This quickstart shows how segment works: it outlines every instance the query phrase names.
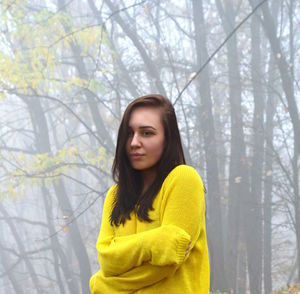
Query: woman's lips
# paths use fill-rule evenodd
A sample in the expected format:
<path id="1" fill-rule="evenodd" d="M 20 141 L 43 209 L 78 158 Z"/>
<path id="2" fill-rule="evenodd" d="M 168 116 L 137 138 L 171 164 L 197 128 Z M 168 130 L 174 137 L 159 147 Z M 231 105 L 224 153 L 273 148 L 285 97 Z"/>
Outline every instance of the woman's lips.
<path id="1" fill-rule="evenodd" d="M 130 156 L 132 160 L 137 160 L 141 159 L 144 155 L 145 154 L 135 153 L 131 153 Z"/>

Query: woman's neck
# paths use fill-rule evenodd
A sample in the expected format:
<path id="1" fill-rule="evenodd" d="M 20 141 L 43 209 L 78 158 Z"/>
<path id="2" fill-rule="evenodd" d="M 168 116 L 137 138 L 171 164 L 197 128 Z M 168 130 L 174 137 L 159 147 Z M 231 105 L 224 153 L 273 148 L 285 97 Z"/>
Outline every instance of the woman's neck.
<path id="1" fill-rule="evenodd" d="M 156 176 L 156 170 L 154 169 L 150 169 L 142 172 L 143 180 L 143 185 L 142 194 L 144 194 L 154 181 Z"/>

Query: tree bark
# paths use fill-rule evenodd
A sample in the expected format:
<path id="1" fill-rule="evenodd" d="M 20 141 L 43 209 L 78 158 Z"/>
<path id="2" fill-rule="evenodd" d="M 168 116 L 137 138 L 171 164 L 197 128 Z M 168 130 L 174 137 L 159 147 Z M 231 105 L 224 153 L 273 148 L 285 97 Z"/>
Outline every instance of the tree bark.
<path id="1" fill-rule="evenodd" d="M 239 251 L 238 262 L 238 270 L 239 276 L 237 282 L 237 293 L 242 294 L 248 293 L 247 292 L 247 287 L 248 289 L 247 282 L 247 252 L 245 237 L 245 231 L 242 231 L 240 240 L 239 244 L 239 248 L 238 253 Z"/>
<path id="2" fill-rule="evenodd" d="M 91 93 L 88 89 L 84 89 L 84 93 L 86 97 L 88 106 L 92 116 L 93 122 L 95 126 L 97 131 L 98 137 L 102 139 L 102 143 L 111 154 L 113 154 L 115 150 L 115 146 L 107 129 L 105 125 L 101 115 L 98 108 L 98 105 L 92 92 Z M 71 46 L 74 56 L 77 71 L 81 79 L 88 79 L 88 73 L 83 59 L 81 55 L 80 56 L 80 51 L 79 47 L 75 44 L 71 44 Z"/>
<path id="3" fill-rule="evenodd" d="M 35 130 L 35 134 L 36 144 L 38 152 L 43 153 L 51 153 L 51 149 L 50 144 L 48 127 L 46 119 L 40 100 L 34 97 L 32 98 L 23 98 L 23 101 L 27 104 L 30 115 L 31 116 L 32 124 Z M 88 293 L 89 289 L 89 280 L 91 276 L 91 269 L 87 252 L 82 239 L 78 226 L 76 219 L 68 226 L 68 236 L 70 239 L 70 244 L 72 244 L 72 248 L 79 263 L 80 277 L 81 283 L 82 293 Z M 54 190 L 62 212 L 64 216 L 67 216 L 70 220 L 72 217 L 73 209 L 69 199 L 63 182 L 60 179 L 58 182 L 53 184 Z"/>
<path id="4" fill-rule="evenodd" d="M 9 285 L 5 286 L 6 282 L 6 279 L 2 279 L 6 274 L 8 279 L 11 283 L 12 287 L 15 291 L 16 294 L 24 294 L 23 288 L 18 280 L 18 278 L 15 274 L 14 269 L 10 263 L 9 265 L 9 257 L 4 250 L 0 249 L 0 257 L 2 268 L 4 272 L 1 272 L 1 278 L 3 281 L 3 285 L 1 289 L 6 292 L 3 293 L 9 293 L 7 288 L 11 289 L 10 288 Z M 4 234 L 1 225 L 0 228 L 0 235 L 4 237 Z M 0 242 L 0 248 L 2 245 L 0 240 Z"/>
<path id="5" fill-rule="evenodd" d="M 297 253 L 298 271 L 297 282 L 300 282 L 300 205 L 299 184 L 299 166 L 298 161 L 299 157 L 297 153 L 295 153 L 293 159 L 293 164 L 292 162 L 293 167 L 293 171 L 294 191 L 294 203 L 295 209 L 294 207 L 295 213 L 295 221 L 296 239 L 297 245 L 296 243 L 297 249 Z M 296 143 L 294 143 L 294 148 L 296 148 Z"/>
<path id="6" fill-rule="evenodd" d="M 267 37 L 270 43 L 272 51 L 276 59 L 275 59 L 277 64 L 282 82 L 282 86 L 288 103 L 288 111 L 290 115 L 293 128 L 296 151 L 300 156 L 300 128 L 299 113 L 297 104 L 295 98 L 293 87 L 294 82 L 284 53 L 281 48 L 280 42 L 278 38 L 276 33 L 276 29 L 274 21 L 269 9 L 268 2 L 261 6 L 263 15 L 262 24 L 265 31 Z M 249 0 L 252 7 L 255 7 L 255 4 L 257 4 L 257 0 Z"/>
<path id="7" fill-rule="evenodd" d="M 267 37 L 270 43 L 279 71 L 282 83 L 283 90 L 285 94 L 287 100 L 288 106 L 288 111 L 290 115 L 293 128 L 294 142 L 294 157 L 292 165 L 293 166 L 294 196 L 294 206 L 295 212 L 297 249 L 297 254 L 300 258 L 300 231 L 299 190 L 298 160 L 300 153 L 300 124 L 298 106 L 295 99 L 294 88 L 293 71 L 291 72 L 283 50 L 281 49 L 281 45 L 276 33 L 276 28 L 275 23 L 269 9 L 268 2 L 266 2 L 262 7 L 262 12 L 263 16 L 262 23 Z M 298 270 L 299 275 L 298 277 L 300 282 L 300 262 L 298 257 Z M 256 0 L 249 0 L 253 8 L 257 2 Z"/>
<path id="8" fill-rule="evenodd" d="M 268 87 L 268 95 L 266 117 L 265 138 L 266 142 L 265 155 L 265 173 L 264 196 L 263 212 L 264 218 L 264 262 L 263 260 L 264 268 L 264 285 L 265 293 L 271 293 L 272 287 L 272 271 L 271 273 L 272 265 L 271 267 L 272 261 L 272 204 L 273 168 L 273 129 L 274 127 L 273 118 L 275 111 L 275 98 L 271 90 L 274 78 L 274 72 L 270 69 L 268 80 L 269 80 Z M 269 63 L 269 69 L 273 64 L 274 60 L 272 57 Z"/>
<path id="9" fill-rule="evenodd" d="M 114 18 L 116 21 L 120 26 L 128 37 L 129 37 L 138 51 L 140 55 L 144 62 L 149 74 L 153 80 L 156 87 L 160 94 L 166 96 L 166 92 L 164 87 L 161 81 L 160 76 L 155 64 L 154 63 L 149 57 L 145 49 L 139 40 L 138 37 L 135 32 L 131 29 L 130 25 L 126 24 L 119 14 L 115 14 Z M 105 2 L 113 13 L 116 10 L 114 4 L 109 0 L 105 0 Z"/>
<path id="10" fill-rule="evenodd" d="M 209 67 L 206 67 L 200 75 L 198 79 L 199 89 L 201 99 L 200 118 L 201 126 L 203 132 L 207 171 L 208 205 L 208 221 L 207 223 L 210 248 L 209 247 L 210 255 L 214 261 L 211 265 L 211 289 L 225 291 L 227 290 L 224 263 L 224 254 L 222 220 L 222 215 L 220 201 L 219 173 L 218 169 L 214 122 L 212 108 L 212 104 L 209 71 Z M 193 18 L 195 30 L 195 38 L 197 58 L 197 68 L 200 68 L 202 64 L 207 60 L 208 56 L 206 45 L 206 36 L 202 0 L 193 0 Z"/>
<path id="11" fill-rule="evenodd" d="M 267 92 L 268 97 L 266 109 L 265 143 L 265 166 L 264 189 L 264 204 L 263 202 L 264 229 L 263 233 L 264 237 L 263 241 L 264 247 L 263 251 L 264 253 L 263 265 L 264 271 L 264 289 L 265 293 L 271 293 L 272 289 L 272 200 L 273 178 L 273 156 L 274 158 L 273 149 L 273 144 L 274 116 L 277 102 L 276 101 L 276 97 L 274 94 L 272 89 L 276 88 L 276 85 L 274 84 L 276 71 L 274 71 L 274 67 L 276 67 L 276 64 L 274 54 L 271 53 L 268 68 L 268 77 Z M 278 12 L 278 3 L 274 2 L 273 5 L 273 15 L 277 16 Z M 277 20 L 277 17 L 273 18 Z"/>
<path id="12" fill-rule="evenodd" d="M 24 243 L 21 238 L 18 232 L 16 227 L 10 218 L 9 214 L 8 213 L 2 204 L 1 202 L 0 204 L 0 211 L 6 220 L 7 223 L 16 242 L 17 247 L 21 257 L 23 258 L 26 267 L 28 271 L 28 273 L 33 283 L 36 293 L 42 294 L 42 292 L 39 286 L 39 282 L 38 277 L 34 268 L 31 262 L 26 253 Z"/>
<path id="13" fill-rule="evenodd" d="M 79 293 L 78 290 L 78 285 L 75 280 L 70 269 L 66 256 L 62 249 L 56 234 L 55 233 L 55 228 L 53 222 L 52 208 L 50 204 L 50 197 L 49 192 L 43 182 L 42 189 L 42 195 L 45 207 L 46 216 L 49 230 L 49 235 L 51 235 L 50 241 L 51 243 L 51 247 L 53 251 L 54 263 L 54 267 L 58 281 L 58 283 L 60 290 L 60 294 L 65 293 L 64 284 L 61 279 L 59 265 L 59 261 L 60 259 L 62 269 L 66 280 L 68 288 L 70 293 L 75 294 Z"/>
<path id="14" fill-rule="evenodd" d="M 250 292 L 253 294 L 260 294 L 262 290 L 262 238 L 263 240 L 262 231 L 262 175 L 264 148 L 264 129 L 263 125 L 264 107 L 264 100 L 262 84 L 261 61 L 260 34 L 260 24 L 257 19 L 253 17 L 251 21 L 251 73 L 254 101 L 254 110 L 252 126 L 253 126 L 253 151 L 251 169 L 251 191 L 249 195 L 244 209 L 246 213 L 245 222 L 247 246 L 248 266 Z"/>
<path id="15" fill-rule="evenodd" d="M 125 80 L 126 84 L 126 88 L 130 91 L 133 96 L 134 97 L 138 97 L 138 93 L 136 89 L 136 86 L 132 80 L 130 76 L 129 72 L 124 64 L 112 39 L 110 37 L 110 44 L 112 47 L 113 52 L 117 52 L 115 60 Z M 104 23 L 100 12 L 98 11 L 94 1 L 92 0 L 88 0 L 89 6 L 98 22 L 100 23 Z M 105 25 L 104 27 L 103 25 L 103 30 L 106 35 L 107 32 Z"/>
<path id="16" fill-rule="evenodd" d="M 230 293 L 237 293 L 237 269 L 239 236 L 241 228 L 240 224 L 241 202 L 244 202 L 249 192 L 249 186 L 247 162 L 245 147 L 241 103 L 241 83 L 239 59 L 236 34 L 226 43 L 227 47 L 228 72 L 229 86 L 230 111 L 231 115 L 231 148 L 229 174 L 229 192 L 228 215 L 228 220 L 226 233 L 227 237 L 226 244 L 225 264 L 226 268 L 228 285 Z M 228 35 L 234 29 L 235 19 L 235 14 L 232 1 L 226 1 L 224 8 L 220 0 L 216 0 L 216 4 L 219 12 L 226 35 Z"/>

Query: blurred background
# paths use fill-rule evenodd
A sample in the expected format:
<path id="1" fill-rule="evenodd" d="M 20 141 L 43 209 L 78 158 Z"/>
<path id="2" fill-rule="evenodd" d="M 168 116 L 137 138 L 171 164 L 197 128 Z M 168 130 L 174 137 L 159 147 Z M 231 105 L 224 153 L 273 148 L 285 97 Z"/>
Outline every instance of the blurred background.
<path id="1" fill-rule="evenodd" d="M 90 276 L 99 269 L 95 245 L 100 227 L 103 201 L 108 187 L 112 184 L 111 169 L 119 123 L 125 107 L 133 98 L 150 93 L 161 93 L 173 102 L 177 114 L 187 162 L 198 170 L 207 188 L 207 229 L 211 268 L 211 293 L 267 293 L 300 281 L 300 211 L 299 176 L 300 136 L 299 110 L 300 48 L 300 0 L 162 0 L 100 0 L 61 0 L 57 1 L 39 0 L 0 0 L 0 267 L 0 293 L 55 293 L 88 294 Z"/>

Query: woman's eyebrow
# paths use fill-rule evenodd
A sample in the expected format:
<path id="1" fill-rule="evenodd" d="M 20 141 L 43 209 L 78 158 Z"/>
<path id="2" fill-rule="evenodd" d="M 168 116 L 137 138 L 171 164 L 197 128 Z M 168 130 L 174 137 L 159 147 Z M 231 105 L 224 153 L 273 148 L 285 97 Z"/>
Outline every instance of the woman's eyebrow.
<path id="1" fill-rule="evenodd" d="M 152 126 L 148 125 L 142 125 L 137 127 L 139 128 L 137 129 L 150 129 L 148 128 L 155 130 L 156 130 L 156 128 Z M 129 129 L 132 129 L 132 126 L 129 125 Z"/>
<path id="2" fill-rule="evenodd" d="M 144 125 L 146 126 L 139 126 L 139 129 L 146 129 L 150 128 L 154 130 L 156 130 L 156 128 L 152 126 L 150 126 Z"/>

